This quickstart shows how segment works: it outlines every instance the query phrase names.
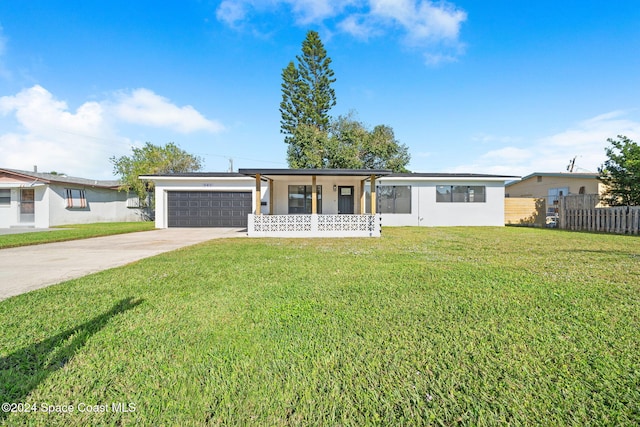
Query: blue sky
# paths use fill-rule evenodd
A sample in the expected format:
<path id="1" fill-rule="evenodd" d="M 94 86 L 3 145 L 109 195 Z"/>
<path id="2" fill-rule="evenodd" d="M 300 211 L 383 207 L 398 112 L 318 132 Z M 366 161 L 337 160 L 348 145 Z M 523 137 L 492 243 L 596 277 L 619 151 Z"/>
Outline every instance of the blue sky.
<path id="1" fill-rule="evenodd" d="M 491 1 L 362 0 L 84 1 L 0 1 L 0 167 L 60 172 L 90 178 L 112 178 L 111 156 L 130 155 L 132 146 L 175 142 L 186 151 L 203 156 L 206 171 L 227 171 L 230 157 L 235 167 L 286 167 L 286 146 L 280 131 L 281 71 L 298 54 L 307 30 L 318 30 L 334 65 L 337 103 L 332 116 L 356 111 L 359 119 L 372 127 L 381 123 L 392 127 L 398 140 L 408 146 L 412 157 L 409 169 L 420 172 L 465 172 L 525 175 L 534 172 L 561 172 L 576 155 L 576 171 L 595 171 L 605 158 L 606 139 L 622 133 L 640 142 L 640 8 L 636 0 L 598 1 Z"/>

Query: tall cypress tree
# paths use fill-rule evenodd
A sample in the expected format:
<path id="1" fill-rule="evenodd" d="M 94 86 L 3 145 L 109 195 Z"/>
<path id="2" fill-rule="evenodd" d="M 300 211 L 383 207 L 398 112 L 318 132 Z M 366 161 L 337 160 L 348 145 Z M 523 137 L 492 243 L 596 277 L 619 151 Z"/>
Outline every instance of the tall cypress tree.
<path id="1" fill-rule="evenodd" d="M 327 132 L 330 121 L 329 110 L 336 104 L 335 91 L 330 85 L 335 82 L 334 73 L 330 67 L 331 62 L 317 32 L 310 30 L 302 44 L 302 55 L 296 56 L 298 67 L 291 61 L 282 73 L 282 101 L 280 105 L 281 118 L 281 133 L 285 134 L 285 142 L 289 144 L 288 153 L 289 167 L 295 167 L 299 165 L 314 165 L 316 162 L 300 157 L 309 152 L 307 148 L 301 149 L 305 142 L 299 140 L 300 126 L 310 126 L 323 133 Z"/>

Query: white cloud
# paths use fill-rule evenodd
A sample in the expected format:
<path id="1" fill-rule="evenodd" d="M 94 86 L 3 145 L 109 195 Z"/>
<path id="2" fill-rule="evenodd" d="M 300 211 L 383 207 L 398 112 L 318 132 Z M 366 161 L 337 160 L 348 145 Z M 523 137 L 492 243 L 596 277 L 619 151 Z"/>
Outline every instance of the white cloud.
<path id="1" fill-rule="evenodd" d="M 282 2 L 289 5 L 293 11 L 298 23 L 302 25 L 321 21 L 325 19 L 333 17 L 343 12 L 346 7 L 356 3 L 356 1 L 342 0 L 283 0 Z"/>
<path id="2" fill-rule="evenodd" d="M 121 93 L 116 104 L 113 108 L 117 117 L 127 122 L 137 124 L 158 127 L 169 128 L 182 133 L 188 133 L 198 131 L 219 132 L 225 129 L 221 123 L 207 119 L 190 105 L 179 107 L 173 104 L 167 99 L 147 89 L 137 89 L 130 93 Z"/>
<path id="3" fill-rule="evenodd" d="M 20 169 L 30 169 L 34 165 L 38 165 L 41 170 L 53 170 L 93 177 L 104 176 L 109 151 L 106 147 L 120 146 L 126 147 L 124 139 L 115 135 L 106 122 L 104 108 L 97 102 L 88 102 L 82 105 L 74 112 L 70 111 L 66 103 L 55 99 L 52 94 L 39 85 L 24 90 L 13 96 L 0 97 L 0 114 L 5 115 L 14 114 L 19 127 L 14 131 L 0 135 L 0 155 L 2 166 Z M 101 170 L 96 170 L 96 165 L 104 164 Z"/>
<path id="4" fill-rule="evenodd" d="M 385 32 L 381 26 L 377 26 L 373 20 L 369 19 L 368 15 L 364 14 L 351 14 L 338 23 L 338 29 L 353 36 L 358 39 L 365 40 L 382 35 Z"/>
<path id="5" fill-rule="evenodd" d="M 395 23 L 401 25 L 407 33 L 408 40 L 412 43 L 420 44 L 443 40 L 455 41 L 458 39 L 461 23 L 465 21 L 467 17 L 466 12 L 446 2 L 434 2 L 426 0 L 370 0 L 371 10 L 371 16 L 391 20 Z"/>
<path id="6" fill-rule="evenodd" d="M 458 60 L 458 55 L 453 54 L 439 53 L 435 53 L 427 52 L 423 54 L 425 64 L 434 66 L 437 65 L 455 62 Z"/>
<path id="7" fill-rule="evenodd" d="M 459 41 L 460 27 L 467 18 L 466 12 L 452 4 L 445 1 L 417 0 L 241 0 L 224 0 L 217 9 L 217 19 L 232 27 L 237 28 L 252 21 L 253 13 L 276 13 L 283 7 L 288 8 L 294 17 L 296 24 L 303 26 L 315 23 L 326 27 L 335 21 L 337 30 L 363 40 L 390 34 L 399 29 L 405 45 L 424 51 L 425 63 L 432 64 L 455 61 L 464 50 L 464 45 Z"/>
<path id="8" fill-rule="evenodd" d="M 75 114 L 68 111 L 68 107 L 65 102 L 54 99 L 52 94 L 41 86 L 37 85 L 24 90 L 14 96 L 5 96 L 0 99 L 0 113 L 7 114 L 14 111 L 18 121 L 30 134 L 43 136 L 53 128 L 66 131 L 83 133 L 95 131 L 101 131 L 104 124 L 102 107 L 96 102 L 88 102 L 79 107 Z"/>
<path id="9" fill-rule="evenodd" d="M 473 135 L 471 139 L 475 142 L 488 143 L 492 142 L 509 143 L 515 143 L 521 141 L 521 138 L 514 137 L 508 136 L 499 136 L 490 134 L 482 133 L 478 133 Z"/>
<path id="10" fill-rule="evenodd" d="M 130 154 L 131 140 L 121 135 L 120 129 L 126 122 L 138 125 L 168 128 L 183 133 L 198 131 L 218 132 L 223 125 L 206 119 L 191 106 L 177 107 L 164 98 L 146 89 L 139 89 L 129 93 L 117 93 L 115 100 L 109 100 L 85 102 L 73 112 L 65 102 L 58 99 L 42 86 L 36 85 L 15 95 L 0 97 L 0 116 L 11 116 L 15 118 L 15 127 L 0 134 L 0 166 L 18 169 L 31 169 L 33 165 L 38 165 L 41 171 L 60 171 L 68 174 L 90 178 L 111 178 L 112 166 L 109 161 L 109 157 Z"/>
<path id="11" fill-rule="evenodd" d="M 218 20 L 234 28 L 239 28 L 242 24 L 251 19 L 257 14 L 268 13 L 278 13 L 282 7 L 288 8 L 292 14 L 296 24 L 304 26 L 313 23 L 318 23 L 328 18 L 332 18 L 340 14 L 348 7 L 352 5 L 363 4 L 367 2 L 360 0 L 223 0 L 218 7 L 216 11 L 216 16 Z"/>
<path id="12" fill-rule="evenodd" d="M 216 16 L 218 20 L 223 22 L 232 27 L 236 26 L 238 22 L 242 21 L 246 18 L 249 2 L 241 1 L 226 0 L 221 3 L 216 12 Z"/>
<path id="13" fill-rule="evenodd" d="M 605 149 L 608 145 L 607 138 L 614 138 L 618 135 L 625 135 L 636 141 L 640 140 L 640 120 L 630 118 L 633 112 L 629 111 L 613 111 L 584 120 L 559 133 L 538 139 L 533 141 L 527 146 L 523 144 L 516 146 L 512 144 L 489 151 L 478 157 L 476 162 L 456 167 L 454 171 L 459 172 L 500 173 L 514 175 L 525 175 L 535 172 L 564 172 L 570 160 L 576 157 L 576 165 L 575 172 L 585 171 L 596 172 L 598 167 L 606 160 Z"/>

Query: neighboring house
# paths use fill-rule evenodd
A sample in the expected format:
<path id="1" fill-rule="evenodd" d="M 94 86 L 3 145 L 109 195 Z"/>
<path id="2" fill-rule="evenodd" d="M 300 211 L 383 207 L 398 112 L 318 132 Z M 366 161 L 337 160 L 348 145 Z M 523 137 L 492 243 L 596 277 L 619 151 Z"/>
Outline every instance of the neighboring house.
<path id="1" fill-rule="evenodd" d="M 138 221 L 144 219 L 144 212 L 139 207 L 139 202 L 136 196 L 129 196 L 126 192 L 118 191 L 119 182 L 86 179 L 61 175 L 0 168 L 0 228 L 21 227 L 47 228 L 53 226 L 84 223 L 103 222 Z"/>
<path id="2" fill-rule="evenodd" d="M 599 181 L 597 173 L 544 173 L 536 172 L 522 178 L 521 180 L 507 183 L 505 187 L 505 196 L 509 198 L 519 198 L 544 199 L 546 207 L 545 215 L 548 217 L 556 215 L 557 204 L 560 197 L 569 195 L 580 194 L 602 194 L 604 188 L 603 184 Z"/>
<path id="3" fill-rule="evenodd" d="M 400 226 L 504 226 L 504 183 L 518 177 L 508 176 L 472 174 L 435 174 L 413 173 L 397 174 L 387 170 L 337 169 L 240 169 L 238 173 L 191 173 L 171 175 L 150 175 L 139 178 L 154 181 L 156 206 L 156 227 L 247 227 L 249 236 L 311 237 L 316 236 L 380 236 L 380 225 Z"/>

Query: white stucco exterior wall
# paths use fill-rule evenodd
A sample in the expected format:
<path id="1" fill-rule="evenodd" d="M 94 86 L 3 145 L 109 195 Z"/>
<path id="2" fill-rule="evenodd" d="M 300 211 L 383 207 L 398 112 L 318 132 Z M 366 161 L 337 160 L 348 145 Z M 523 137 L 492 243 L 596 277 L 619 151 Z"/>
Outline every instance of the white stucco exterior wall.
<path id="1" fill-rule="evenodd" d="M 49 186 L 42 185 L 35 187 L 35 222 L 34 226 L 37 228 L 47 228 L 55 224 L 52 223 L 50 217 L 50 208 L 49 204 L 50 196 L 51 191 Z"/>
<path id="2" fill-rule="evenodd" d="M 167 192 L 172 191 L 231 191 L 229 192 L 244 191 L 251 192 L 253 201 L 252 213 L 256 213 L 255 191 L 256 187 L 254 178 L 248 177 L 152 177 L 155 187 L 155 228 L 168 228 Z M 268 184 L 263 181 L 261 186 L 262 200 L 267 202 L 267 206 L 261 206 L 261 213 L 269 213 L 269 209 L 268 202 L 269 198 L 268 191 Z"/>
<path id="3" fill-rule="evenodd" d="M 8 205 L 0 205 L 0 228 L 9 228 L 13 222 L 16 214 L 16 208 L 15 204 L 16 202 L 14 196 L 15 190 L 11 190 L 10 195 L 11 193 L 11 199 Z"/>
<path id="4" fill-rule="evenodd" d="M 17 225 L 19 222 L 19 208 L 20 192 L 19 188 L 9 188 L 5 185 L 3 188 L 10 190 L 10 195 L 11 199 L 9 204 L 0 206 L 0 228 L 8 228 Z"/>
<path id="5" fill-rule="evenodd" d="M 9 206 L 0 206 L 0 228 L 5 228 L 27 226 L 41 228 L 45 228 L 49 227 L 48 186 L 40 184 L 38 185 L 28 185 L 28 183 L 21 184 L 17 183 L 0 183 L 0 188 L 10 189 L 11 199 Z M 21 222 L 20 211 L 21 192 L 22 188 L 34 190 L 34 221 L 29 223 Z"/>
<path id="6" fill-rule="evenodd" d="M 411 214 L 396 214 L 382 213 L 382 226 L 504 226 L 504 181 L 486 180 L 438 180 L 381 178 L 377 185 L 406 185 L 411 186 Z M 486 201 L 477 203 L 446 203 L 436 202 L 436 189 L 438 185 L 486 186 Z"/>
<path id="7" fill-rule="evenodd" d="M 112 190 L 114 189 L 85 187 L 70 185 L 58 185 L 50 184 L 48 192 L 48 201 L 50 226 L 93 223 L 98 222 L 131 222 L 143 220 L 141 209 L 127 207 L 128 192 Z M 81 189 L 85 190 L 86 208 L 66 208 L 66 189 Z"/>

